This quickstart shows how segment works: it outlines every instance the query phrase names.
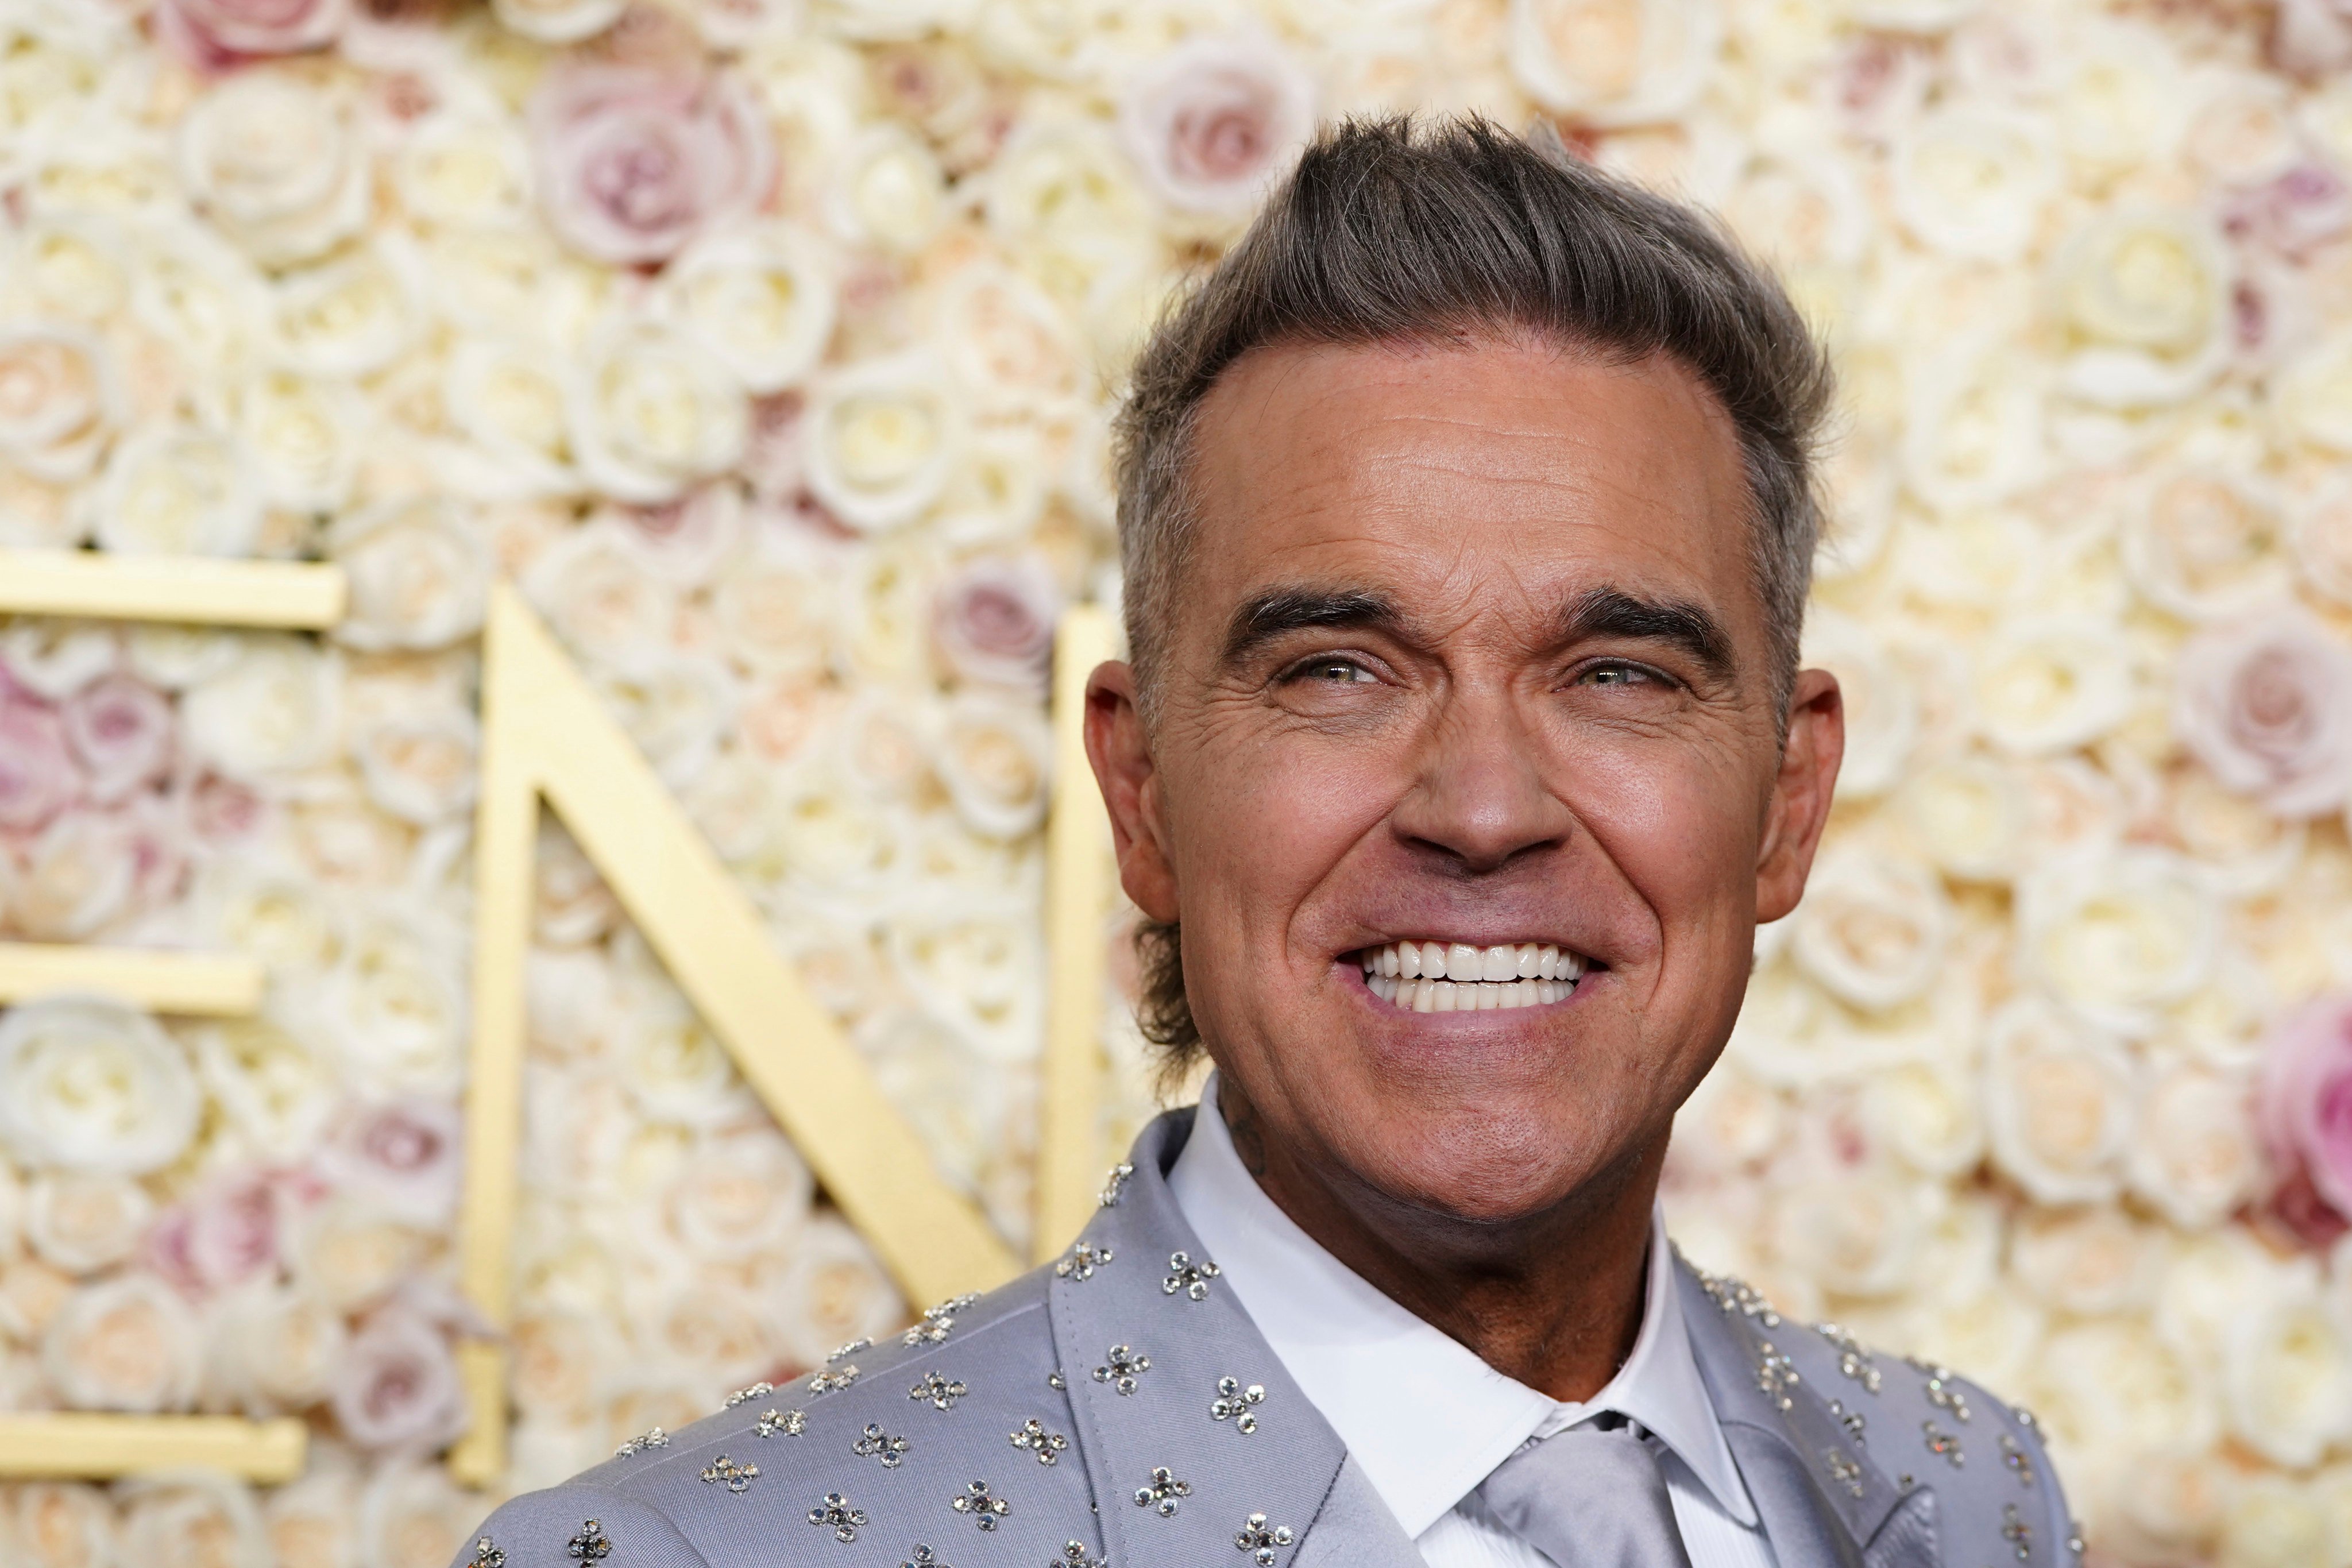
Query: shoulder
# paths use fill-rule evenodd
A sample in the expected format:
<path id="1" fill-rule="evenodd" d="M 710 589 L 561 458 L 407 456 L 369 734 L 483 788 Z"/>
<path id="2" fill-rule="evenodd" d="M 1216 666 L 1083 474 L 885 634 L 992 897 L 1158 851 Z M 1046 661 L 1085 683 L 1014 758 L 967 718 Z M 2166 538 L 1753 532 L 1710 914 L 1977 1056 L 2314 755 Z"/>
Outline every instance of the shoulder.
<path id="1" fill-rule="evenodd" d="M 1937 1558 L 1955 1568 L 1998 1561 L 2070 1568 L 2080 1560 L 2080 1541 L 2037 1420 L 1954 1370 L 1930 1361 L 1874 1350 L 1837 1322 L 1806 1323 L 1782 1317 L 1745 1283 L 1693 1271 L 1708 1300 L 1723 1311 L 1749 1319 L 1760 1331 L 1756 1379 L 1768 1394 L 1811 1402 L 1822 1410 L 1863 1460 L 1876 1468 L 1904 1496 L 1923 1489 L 1932 1493 Z"/>
<path id="2" fill-rule="evenodd" d="M 849 1568 L 920 1561 L 913 1548 L 929 1544 L 941 1563 L 957 1560 L 949 1545 L 981 1531 L 1041 1563 L 1059 1554 L 1071 1539 L 1098 1553 L 1083 1468 L 1071 1444 L 1070 1409 L 1045 1313 L 1046 1294 L 1042 1270 L 989 1294 L 940 1303 L 904 1333 L 837 1351 L 824 1366 L 783 1384 L 757 1384 L 732 1395 L 718 1414 L 675 1433 L 648 1432 L 573 1481 L 507 1502 L 478 1531 L 508 1555 L 499 1568 L 531 1568 L 612 1559 L 614 1568 L 720 1568 L 814 1557 Z M 592 1517 L 607 1546 L 573 1539 Z M 460 1568 L 477 1561 L 469 1540 Z"/>

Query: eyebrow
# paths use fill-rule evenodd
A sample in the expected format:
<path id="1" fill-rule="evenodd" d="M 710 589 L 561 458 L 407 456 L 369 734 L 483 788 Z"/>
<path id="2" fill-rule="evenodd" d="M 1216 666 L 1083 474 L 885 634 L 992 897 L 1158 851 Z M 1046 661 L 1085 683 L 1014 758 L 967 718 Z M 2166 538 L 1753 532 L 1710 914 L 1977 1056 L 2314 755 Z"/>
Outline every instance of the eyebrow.
<path id="1" fill-rule="evenodd" d="M 1345 627 L 1401 631 L 1404 618 L 1390 599 L 1364 590 L 1325 590 L 1292 587 L 1266 590 L 1243 602 L 1230 620 L 1222 656 L 1227 665 L 1240 662 L 1272 642 L 1298 630 Z"/>
<path id="2" fill-rule="evenodd" d="M 1570 602 L 1560 617 L 1559 641 L 1563 645 L 1589 639 L 1611 637 L 1663 642 L 1685 653 L 1718 679 L 1729 681 L 1736 674 L 1737 663 L 1730 637 L 1719 620 L 1705 607 L 1686 601 L 1644 599 L 1611 586 L 1587 590 Z"/>

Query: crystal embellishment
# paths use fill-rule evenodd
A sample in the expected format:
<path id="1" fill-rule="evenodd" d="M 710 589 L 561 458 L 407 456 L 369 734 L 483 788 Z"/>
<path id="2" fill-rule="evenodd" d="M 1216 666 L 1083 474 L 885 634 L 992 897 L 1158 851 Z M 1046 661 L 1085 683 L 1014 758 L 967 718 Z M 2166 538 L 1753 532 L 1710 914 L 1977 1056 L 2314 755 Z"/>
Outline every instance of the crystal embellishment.
<path id="1" fill-rule="evenodd" d="M 1702 1271 L 1698 1275 L 1703 1290 L 1727 1314 L 1736 1311 L 1759 1321 L 1768 1330 L 1779 1329 L 1782 1319 L 1763 1296 L 1743 1281 L 1732 1277 L 1709 1275 Z"/>
<path id="2" fill-rule="evenodd" d="M 1057 1261 L 1054 1268 L 1056 1277 L 1081 1282 L 1090 1279 L 1097 1268 L 1114 1261 L 1115 1250 L 1108 1247 L 1098 1248 L 1082 1240 L 1074 1245 L 1070 1255 Z"/>
<path id="3" fill-rule="evenodd" d="M 1106 1364 L 1096 1366 L 1091 1374 L 1095 1382 L 1111 1385 L 1122 1395 L 1132 1394 L 1137 1389 L 1140 1374 L 1149 1371 L 1151 1364 L 1149 1356 L 1134 1352 L 1129 1346 L 1120 1344 L 1108 1347 Z"/>
<path id="4" fill-rule="evenodd" d="M 1790 1359 L 1767 1341 L 1759 1341 L 1757 1344 L 1758 1361 L 1756 1373 L 1756 1384 L 1780 1411 L 1790 1411 L 1793 1403 L 1789 1391 L 1796 1387 L 1802 1380 Z"/>
<path id="5" fill-rule="evenodd" d="M 751 1401 L 763 1398 L 773 1392 L 772 1384 L 765 1381 L 761 1381 L 730 1394 L 725 1400 L 725 1407 L 730 1409 Z"/>
<path id="6" fill-rule="evenodd" d="M 992 1494 L 989 1483 L 982 1479 L 969 1482 L 963 1491 L 951 1500 L 950 1506 L 955 1512 L 972 1516 L 982 1531 L 993 1531 L 999 1521 L 1011 1513 L 1010 1501 Z"/>
<path id="7" fill-rule="evenodd" d="M 1237 1550 L 1250 1553 L 1257 1568 L 1272 1568 L 1277 1558 L 1277 1549 L 1289 1546 L 1294 1539 L 1292 1529 L 1285 1525 L 1269 1525 L 1267 1516 L 1261 1512 L 1252 1512 L 1245 1520 L 1242 1528 L 1235 1533 L 1234 1543 Z"/>
<path id="8" fill-rule="evenodd" d="M 631 1458 L 651 1449 L 667 1447 L 670 1440 L 662 1427 L 656 1426 L 644 1434 L 627 1440 L 615 1447 L 614 1454 L 615 1458 Z"/>
<path id="9" fill-rule="evenodd" d="M 1858 1447 L 1865 1444 L 1866 1419 L 1860 1411 L 1849 1411 L 1841 1400 L 1833 1399 L 1829 1404 L 1829 1413 L 1845 1430 L 1850 1437 Z"/>
<path id="10" fill-rule="evenodd" d="M 1836 1447 L 1824 1450 L 1824 1462 L 1832 1480 L 1845 1489 L 1851 1496 L 1859 1499 L 1864 1495 L 1862 1468 L 1858 1461 Z"/>
<path id="11" fill-rule="evenodd" d="M 2003 1465 L 2014 1475 L 2021 1487 L 2032 1488 L 2035 1483 L 2035 1469 L 2030 1454 L 2009 1434 L 2002 1433 L 1998 1441 Z"/>
<path id="12" fill-rule="evenodd" d="M 828 1365 L 835 1364 L 845 1360 L 850 1356 L 872 1347 L 873 1342 L 866 1338 L 857 1338 L 840 1346 L 826 1354 L 825 1361 Z"/>
<path id="13" fill-rule="evenodd" d="M 905 1437 L 888 1436 L 878 1423 L 868 1423 L 863 1429 L 861 1436 L 853 1443 L 853 1452 L 859 1457 L 877 1458 L 884 1468 L 895 1468 L 902 1464 L 910 1446 Z"/>
<path id="14" fill-rule="evenodd" d="M 1107 1568 L 1106 1560 L 1093 1557 L 1082 1542 L 1068 1541 L 1056 1558 L 1048 1561 L 1044 1568 Z"/>
<path id="15" fill-rule="evenodd" d="M 854 1542 L 858 1529 L 868 1521 L 865 1510 L 852 1506 L 843 1493 L 828 1492 L 818 1507 L 809 1510 L 807 1517 L 810 1525 L 832 1529 L 836 1541 L 845 1544 Z"/>
<path id="16" fill-rule="evenodd" d="M 1189 1482 L 1177 1478 L 1166 1467 L 1158 1467 L 1151 1470 L 1149 1484 L 1137 1489 L 1133 1496 L 1137 1507 L 1152 1509 L 1160 1518 L 1174 1517 L 1179 1510 L 1181 1499 L 1190 1495 L 1192 1489 Z"/>
<path id="17" fill-rule="evenodd" d="M 935 1409 L 945 1412 L 951 1409 L 955 1402 L 968 1393 L 967 1385 L 960 1380 L 950 1380 L 938 1371 L 930 1371 L 909 1388 L 909 1400 L 929 1403 Z"/>
<path id="18" fill-rule="evenodd" d="M 1047 1430 L 1040 1418 L 1031 1417 L 1022 1426 L 1009 1435 L 1013 1446 L 1034 1454 L 1040 1465 L 1053 1466 L 1069 1445 L 1066 1436 Z"/>
<path id="19" fill-rule="evenodd" d="M 1875 1395 L 1881 1390 L 1883 1376 L 1874 1361 L 1852 1335 L 1833 1322 L 1816 1325 L 1817 1331 L 1839 1351 L 1839 1369 L 1842 1375 L 1860 1383 L 1866 1392 Z"/>
<path id="20" fill-rule="evenodd" d="M 805 1430 L 806 1414 L 798 1408 L 785 1411 L 771 1408 L 759 1415 L 755 1430 L 758 1436 L 763 1438 L 771 1437 L 781 1432 L 787 1436 L 798 1436 Z"/>
<path id="21" fill-rule="evenodd" d="M 836 1372 L 822 1372 L 813 1374 L 808 1382 L 807 1392 L 812 1398 L 845 1389 L 855 1384 L 860 1374 L 858 1367 L 853 1363 L 843 1366 Z"/>
<path id="22" fill-rule="evenodd" d="M 601 1561 L 610 1557 L 614 1542 L 603 1531 L 599 1521 L 593 1518 L 585 1521 L 579 1533 L 569 1539 L 566 1547 L 567 1558 L 584 1563 Z"/>
<path id="23" fill-rule="evenodd" d="M 1257 1431 L 1257 1419 L 1253 1408 L 1265 1399 L 1265 1391 L 1261 1384 L 1242 1385 L 1235 1377 L 1220 1377 L 1216 1384 L 1217 1396 L 1208 1407 L 1212 1419 L 1218 1422 L 1232 1420 L 1238 1431 L 1245 1435 Z"/>
<path id="24" fill-rule="evenodd" d="M 2003 1504 L 2003 1522 L 2000 1534 L 2012 1547 L 2016 1559 L 2021 1562 L 2028 1561 L 2031 1553 L 2032 1531 L 2014 1503 Z"/>
<path id="25" fill-rule="evenodd" d="M 1134 1165 L 1121 1162 L 1111 1168 L 1106 1179 L 1106 1184 L 1099 1196 L 1100 1207 L 1116 1207 L 1121 1200 L 1125 1184 L 1134 1174 Z"/>
<path id="26" fill-rule="evenodd" d="M 1192 1301 L 1205 1300 L 1210 1291 L 1210 1282 L 1222 1273 L 1216 1263 L 1205 1258 L 1195 1264 L 1187 1252 L 1180 1250 L 1171 1253 L 1169 1261 L 1169 1273 L 1163 1279 L 1163 1293 L 1171 1296 L 1181 1291 Z"/>
<path id="27" fill-rule="evenodd" d="M 945 1342 L 956 1324 L 956 1315 L 980 1300 L 979 1293 L 966 1293 L 950 1299 L 925 1310 L 919 1321 L 906 1331 L 901 1339 L 902 1344 L 908 1347 Z"/>
<path id="28" fill-rule="evenodd" d="M 497 1547 L 491 1538 L 486 1535 L 478 1538 L 474 1544 L 470 1568 L 505 1568 L 507 1557 L 504 1551 Z"/>
<path id="29" fill-rule="evenodd" d="M 725 1454 L 719 1455 L 713 1464 L 700 1471 L 700 1479 L 707 1484 L 715 1484 L 723 1481 L 729 1493 L 739 1496 L 748 1492 L 751 1482 L 760 1473 L 757 1464 L 737 1465 Z"/>
<path id="30" fill-rule="evenodd" d="M 1929 1452 L 1945 1459 L 1954 1469 L 1964 1467 L 1965 1457 L 1959 1436 L 1943 1431 L 1936 1421 L 1929 1419 L 1922 1423 L 1925 1445 Z"/>
<path id="31" fill-rule="evenodd" d="M 1970 1421 L 1972 1413 L 1957 1376 L 1949 1368 L 1906 1357 L 1926 1378 L 1924 1393 L 1931 1405 L 1948 1413 L 1958 1421 L 1964 1424 Z"/>
<path id="32" fill-rule="evenodd" d="M 900 1563 L 898 1568 L 952 1568 L 938 1557 L 930 1546 L 923 1543 L 919 1543 L 914 1546 L 910 1556 Z"/>

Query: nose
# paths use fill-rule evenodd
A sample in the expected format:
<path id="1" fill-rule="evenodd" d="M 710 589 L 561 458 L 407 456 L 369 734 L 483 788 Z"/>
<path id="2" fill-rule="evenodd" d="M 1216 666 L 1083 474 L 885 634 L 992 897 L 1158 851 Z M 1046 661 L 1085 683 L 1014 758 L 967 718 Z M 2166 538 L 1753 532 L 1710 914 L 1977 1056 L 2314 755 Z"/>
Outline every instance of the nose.
<path id="1" fill-rule="evenodd" d="M 1472 874 L 1490 873 L 1533 851 L 1563 846 L 1575 825 L 1568 806 L 1545 784 L 1542 743 L 1506 689 L 1474 690 L 1457 687 L 1449 695 L 1422 742 L 1415 782 L 1391 817 L 1393 830 L 1409 847 L 1440 858 L 1453 869 Z"/>

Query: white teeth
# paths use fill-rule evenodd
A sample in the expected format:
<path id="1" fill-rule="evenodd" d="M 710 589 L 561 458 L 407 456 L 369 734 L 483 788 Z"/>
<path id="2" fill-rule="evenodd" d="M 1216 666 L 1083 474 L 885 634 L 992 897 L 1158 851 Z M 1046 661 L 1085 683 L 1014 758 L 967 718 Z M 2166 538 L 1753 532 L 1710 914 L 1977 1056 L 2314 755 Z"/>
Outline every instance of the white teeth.
<path id="1" fill-rule="evenodd" d="M 1412 941 L 1386 943 L 1357 952 L 1368 990 L 1382 1001 L 1413 1012 L 1467 1012 L 1544 1005 L 1569 998 L 1587 966 L 1580 955 L 1550 943 L 1524 942 L 1486 945 Z"/>

